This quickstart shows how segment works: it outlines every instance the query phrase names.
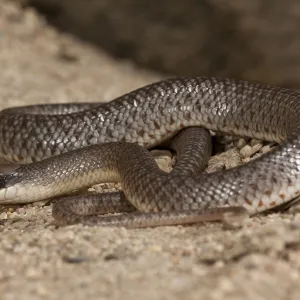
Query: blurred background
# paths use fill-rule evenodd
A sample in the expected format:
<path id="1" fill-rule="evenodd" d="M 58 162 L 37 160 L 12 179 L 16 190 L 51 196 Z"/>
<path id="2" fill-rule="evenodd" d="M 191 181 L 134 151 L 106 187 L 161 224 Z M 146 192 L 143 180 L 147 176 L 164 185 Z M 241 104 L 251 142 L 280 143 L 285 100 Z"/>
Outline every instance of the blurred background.
<path id="1" fill-rule="evenodd" d="M 234 77 L 260 81 L 295 88 L 300 88 L 300 1 L 296 0 L 164 0 L 157 1 L 135 0 L 20 0 L 23 7 L 34 6 L 53 25 L 61 31 L 71 33 L 80 39 L 92 43 L 114 57 L 124 60 L 129 60 L 141 67 L 171 75 L 209 75 Z"/>

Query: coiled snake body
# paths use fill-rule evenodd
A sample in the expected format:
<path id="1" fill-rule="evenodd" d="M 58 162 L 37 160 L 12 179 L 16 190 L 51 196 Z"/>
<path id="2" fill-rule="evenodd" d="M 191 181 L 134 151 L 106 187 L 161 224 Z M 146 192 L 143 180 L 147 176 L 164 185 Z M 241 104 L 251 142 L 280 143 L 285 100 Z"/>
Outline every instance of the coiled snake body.
<path id="1" fill-rule="evenodd" d="M 61 206 L 54 206 L 53 213 L 59 223 L 74 223 L 80 221 L 105 225 L 146 226 L 165 224 L 196 222 L 198 212 L 199 220 L 209 217 L 218 219 L 220 212 L 231 211 L 223 206 L 244 208 L 250 215 L 269 209 L 296 198 L 300 192 L 300 97 L 298 93 L 290 90 L 256 83 L 228 79 L 206 78 L 175 78 L 151 84 L 102 105 L 88 103 L 84 105 L 50 105 L 8 109 L 0 112 L 0 155 L 8 160 L 26 164 L 22 165 L 14 171 L 4 174 L 0 178 L 0 203 L 25 203 L 56 196 L 104 181 L 121 181 L 125 196 L 132 204 L 131 208 L 121 200 L 122 196 L 108 204 L 109 209 L 102 208 L 93 200 L 79 200 L 59 201 Z M 183 128 L 197 126 L 223 133 L 256 138 L 280 143 L 277 147 L 259 158 L 247 164 L 229 170 L 208 174 L 195 172 L 201 168 L 200 163 L 190 162 L 184 157 L 183 161 L 192 166 L 188 171 L 175 170 L 169 175 L 159 170 L 146 148 L 151 148 L 173 137 Z M 129 210 L 136 208 L 141 211 L 123 216 L 113 216 L 102 219 L 78 215 L 73 217 L 71 210 L 81 210 L 80 214 L 93 214 L 96 205 L 98 210 L 110 212 L 117 202 L 122 202 L 124 207 Z M 186 147 L 196 149 L 200 139 L 209 140 L 204 130 L 190 128 L 192 142 L 184 142 Z M 202 145 L 196 152 L 195 156 L 205 155 L 210 151 Z"/>

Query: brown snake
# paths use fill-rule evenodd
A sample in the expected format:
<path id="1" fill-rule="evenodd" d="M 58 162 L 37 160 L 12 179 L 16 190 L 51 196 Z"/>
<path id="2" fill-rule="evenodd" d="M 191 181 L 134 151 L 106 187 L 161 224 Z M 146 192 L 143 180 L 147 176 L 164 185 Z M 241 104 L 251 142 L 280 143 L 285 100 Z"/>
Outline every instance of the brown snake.
<path id="1" fill-rule="evenodd" d="M 228 213 L 246 212 L 251 215 L 291 201 L 298 196 L 300 189 L 300 98 L 297 92 L 278 87 L 229 79 L 205 78 L 175 78 L 155 83 L 131 92 L 103 105 L 87 104 L 83 107 L 79 105 L 36 106 L 3 110 L 0 114 L 0 153 L 5 159 L 30 164 L 23 165 L 13 171 L 3 175 L 0 179 L 0 203 L 26 203 L 60 195 L 104 181 L 121 181 L 124 195 L 111 202 L 104 200 L 71 199 L 58 201 L 53 208 L 54 217 L 61 224 L 71 224 L 79 221 L 87 224 L 114 225 L 133 227 L 139 227 L 169 224 L 191 223 L 209 219 L 219 219 Z M 187 171 L 181 167 L 169 175 L 161 171 L 145 148 L 151 148 L 173 137 L 181 128 L 197 126 L 223 133 L 256 138 L 280 143 L 275 149 L 248 164 L 224 171 L 211 174 L 198 173 L 200 164 Z M 109 212 L 125 197 L 133 206 L 124 203 L 119 206 L 129 210 L 137 209 L 141 212 L 109 217 L 83 216 L 79 214 L 94 214 L 102 200 L 100 212 Z M 204 132 L 197 128 L 192 132 L 199 134 Z M 190 144 L 197 149 L 197 140 Z M 199 157 L 198 152 L 194 149 L 195 157 Z M 111 208 L 105 209 L 105 204 Z M 189 161 L 183 159 L 185 164 Z"/>

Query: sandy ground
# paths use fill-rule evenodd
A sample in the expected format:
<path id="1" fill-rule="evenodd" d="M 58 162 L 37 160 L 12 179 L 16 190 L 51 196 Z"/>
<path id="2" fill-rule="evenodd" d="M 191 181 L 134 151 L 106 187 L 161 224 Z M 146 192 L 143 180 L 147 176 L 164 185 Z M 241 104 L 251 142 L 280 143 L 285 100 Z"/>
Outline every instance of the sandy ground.
<path id="1" fill-rule="evenodd" d="M 2 206 L 0 212 L 1 219 L 0 232 L 0 299 L 139 299 L 263 299 L 300 299 L 300 214 L 296 210 L 285 213 L 262 215 L 250 219 L 241 230 L 226 230 L 219 223 L 184 227 L 180 226 L 137 230 L 76 226 L 56 228 L 51 217 L 51 206 L 26 205 L 21 207 Z M 118 95 L 163 77 L 162 76 L 137 69 L 125 61 L 116 61 L 92 47 L 70 37 L 59 34 L 51 28 L 32 10 L 23 11 L 10 2 L 2 0 L 0 4 L 0 108 L 35 103 L 109 100 Z"/>

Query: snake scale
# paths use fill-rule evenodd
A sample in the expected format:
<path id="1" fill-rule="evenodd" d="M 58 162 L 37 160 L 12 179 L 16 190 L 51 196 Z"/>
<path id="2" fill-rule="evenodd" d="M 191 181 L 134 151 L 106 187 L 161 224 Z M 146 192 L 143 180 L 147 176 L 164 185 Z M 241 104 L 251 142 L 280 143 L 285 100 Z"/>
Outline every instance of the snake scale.
<path id="1" fill-rule="evenodd" d="M 22 164 L 12 171 L 4 173 L 0 178 L 0 203 L 26 203 L 57 196 L 104 181 L 121 181 L 124 194 L 110 195 L 109 200 L 104 199 L 107 195 L 100 200 L 67 198 L 54 204 L 53 214 L 59 224 L 70 224 L 82 221 L 87 224 L 116 225 L 131 227 L 140 227 L 173 224 L 190 223 L 210 219 L 218 219 L 227 213 L 238 212 L 252 215 L 291 201 L 300 194 L 300 96 L 296 91 L 263 84 L 231 79 L 197 77 L 193 78 L 173 78 L 151 84 L 126 94 L 105 104 L 38 105 L 30 107 L 5 109 L 0 114 L 0 155 L 7 160 Z M 235 168 L 210 174 L 199 172 L 203 163 L 194 163 L 194 159 L 209 152 L 206 143 L 209 139 L 205 130 L 198 127 L 223 133 L 260 139 L 280 143 L 274 149 L 249 163 Z M 183 147 L 183 159 L 177 163 L 182 166 L 168 174 L 161 171 L 147 150 L 175 137 L 183 128 L 187 128 L 179 140 L 187 136 L 187 141 L 179 142 Z M 106 217 L 88 216 L 97 212 L 112 212 L 115 207 L 117 211 L 127 210 L 131 213 Z M 184 169 L 182 162 L 189 164 L 186 154 L 191 156 L 196 155 L 190 162 L 191 168 Z"/>

